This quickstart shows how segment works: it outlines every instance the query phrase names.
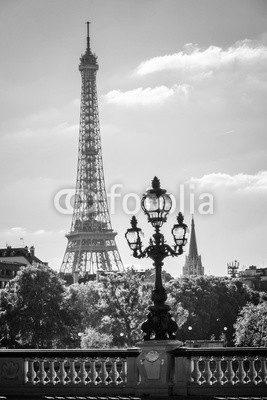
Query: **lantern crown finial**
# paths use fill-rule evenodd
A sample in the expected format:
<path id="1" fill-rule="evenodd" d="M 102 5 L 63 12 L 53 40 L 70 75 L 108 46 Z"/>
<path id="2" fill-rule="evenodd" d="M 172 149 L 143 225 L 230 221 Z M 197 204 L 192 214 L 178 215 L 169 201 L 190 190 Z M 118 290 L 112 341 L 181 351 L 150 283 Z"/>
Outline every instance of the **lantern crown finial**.
<path id="1" fill-rule="evenodd" d="M 160 180 L 155 176 L 152 181 L 152 187 L 155 191 L 156 190 L 160 189 Z"/>
<path id="2" fill-rule="evenodd" d="M 184 217 L 182 213 L 180 212 L 179 211 L 177 218 L 177 222 L 182 225 L 184 220 Z"/>
<path id="3" fill-rule="evenodd" d="M 152 181 L 152 187 L 151 189 L 147 189 L 147 193 L 155 194 L 157 197 L 161 196 L 161 195 L 166 193 L 166 190 L 161 188 L 160 184 L 160 180 L 155 176 Z"/>
<path id="4" fill-rule="evenodd" d="M 135 229 L 137 226 L 137 220 L 135 216 L 133 216 L 130 222 L 133 229 Z"/>

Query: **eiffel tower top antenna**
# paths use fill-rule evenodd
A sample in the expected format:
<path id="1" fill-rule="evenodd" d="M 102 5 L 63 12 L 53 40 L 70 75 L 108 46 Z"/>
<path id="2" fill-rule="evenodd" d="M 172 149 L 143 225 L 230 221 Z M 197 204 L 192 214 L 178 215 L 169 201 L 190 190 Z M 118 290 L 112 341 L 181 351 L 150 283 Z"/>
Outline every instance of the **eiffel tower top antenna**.
<path id="1" fill-rule="evenodd" d="M 86 22 L 87 26 L 87 50 L 86 48 L 87 52 L 90 52 L 90 41 L 89 30 L 89 26 L 90 22 L 88 21 Z"/>

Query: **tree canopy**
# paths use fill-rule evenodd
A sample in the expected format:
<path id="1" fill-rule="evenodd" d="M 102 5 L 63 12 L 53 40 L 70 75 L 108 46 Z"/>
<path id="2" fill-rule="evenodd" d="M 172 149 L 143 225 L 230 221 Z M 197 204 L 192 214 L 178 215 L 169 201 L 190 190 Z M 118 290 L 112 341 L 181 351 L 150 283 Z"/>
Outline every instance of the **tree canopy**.
<path id="1" fill-rule="evenodd" d="M 240 313 L 234 326 L 235 328 L 234 341 L 236 346 L 263 347 L 267 347 L 267 301 L 263 301 L 262 303 L 255 305 L 250 303 L 243 307 Z"/>
<path id="2" fill-rule="evenodd" d="M 64 335 L 64 329 L 66 318 L 64 308 L 64 285 L 56 272 L 44 265 L 38 266 L 29 266 L 22 268 L 18 274 L 8 286 L 0 292 L 1 322 L 1 332 L 2 336 L 8 334 L 12 340 L 18 339 L 21 344 L 36 348 L 41 347 L 51 347 L 53 341 L 57 340 Z M 8 332 L 6 332 L 4 327 L 7 327 Z"/>
<path id="3" fill-rule="evenodd" d="M 240 281 L 227 278 L 208 276 L 197 276 L 195 277 L 184 277 L 170 281 L 167 286 L 170 299 L 176 304 L 180 302 L 181 306 L 188 311 L 188 317 L 187 321 L 178 332 L 178 339 L 185 340 L 189 338 L 188 326 L 192 327 L 191 335 L 193 339 L 210 339 L 212 336 L 218 339 L 225 332 L 229 346 L 233 344 L 234 324 L 241 309 L 249 302 L 257 304 L 267 295 L 252 290 Z"/>
<path id="4" fill-rule="evenodd" d="M 2 337 L 8 332 L 9 338 L 18 340 L 22 346 L 37 347 L 77 348 L 101 347 L 101 339 L 104 346 L 118 347 L 131 346 L 142 339 L 141 325 L 146 319 L 148 308 L 152 304 L 151 293 L 153 286 L 150 276 L 140 275 L 129 269 L 123 276 L 114 274 L 102 280 L 73 285 L 66 287 L 56 272 L 45 266 L 34 267 L 30 266 L 22 269 L 14 280 L 0 292 L 0 333 Z M 245 332 L 245 325 L 251 326 L 258 321 L 264 321 L 259 317 L 264 314 L 264 306 L 260 303 L 267 299 L 266 294 L 251 290 L 237 279 L 232 279 L 208 276 L 174 278 L 165 283 L 168 296 L 167 302 L 171 307 L 171 312 L 179 327 L 177 338 L 183 341 L 190 339 L 207 340 L 213 337 L 219 339 L 222 333 L 226 333 L 228 344 L 233 345 L 234 323 L 236 328 L 235 345 L 253 345 L 250 343 L 263 343 L 256 334 L 254 341 L 249 339 L 249 334 Z M 253 313 L 260 313 L 257 321 Z M 192 331 L 187 330 L 191 325 Z M 248 304 L 252 304 L 241 311 Z"/>
<path id="5" fill-rule="evenodd" d="M 132 270 L 127 270 L 125 274 L 121 276 L 115 275 L 110 277 L 104 281 L 100 295 L 100 301 L 98 305 L 98 309 L 102 316 L 101 323 L 101 329 L 106 333 L 111 333 L 113 336 L 113 345 L 118 346 L 129 345 L 133 345 L 142 338 L 142 333 L 139 325 L 144 321 L 150 301 L 152 285 L 150 282 L 144 282 L 143 278 L 141 277 Z"/>

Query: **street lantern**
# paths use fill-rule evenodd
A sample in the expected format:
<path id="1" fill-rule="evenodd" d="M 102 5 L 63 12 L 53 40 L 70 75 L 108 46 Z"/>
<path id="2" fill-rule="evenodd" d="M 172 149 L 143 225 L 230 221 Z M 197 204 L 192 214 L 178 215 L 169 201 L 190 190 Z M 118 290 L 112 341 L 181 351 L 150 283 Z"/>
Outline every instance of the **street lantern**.
<path id="1" fill-rule="evenodd" d="M 142 240 L 143 234 L 141 229 L 137 225 L 137 220 L 134 215 L 131 220 L 131 228 L 127 229 L 125 236 L 129 246 L 132 251 L 135 258 L 141 258 L 148 257 L 152 259 L 155 267 L 155 284 L 151 297 L 154 304 L 149 307 L 149 313 L 146 320 L 141 327 L 144 333 L 144 340 L 148 340 L 152 339 L 159 340 L 175 339 L 175 333 L 178 328 L 177 324 L 172 318 L 169 312 L 170 307 L 164 303 L 167 299 L 166 291 L 162 283 L 162 272 L 163 260 L 169 256 L 177 256 L 183 253 L 183 248 L 187 242 L 187 236 L 188 230 L 187 225 L 183 223 L 184 218 L 181 213 L 178 214 L 177 221 L 178 223 L 173 226 L 172 231 L 174 242 L 173 248 L 165 242 L 164 235 L 160 233 L 160 229 L 166 221 L 172 206 L 171 196 L 165 190 L 161 188 L 159 179 L 155 177 L 152 182 L 152 188 L 147 190 L 143 196 L 141 202 L 142 209 L 147 216 L 149 221 L 156 230 L 149 242 L 149 246 L 142 250 Z"/>
<path id="2" fill-rule="evenodd" d="M 183 247 L 186 245 L 187 241 L 188 228 L 186 224 L 183 223 L 184 219 L 184 217 L 180 211 L 177 217 L 177 218 L 177 220 L 178 224 L 176 224 L 173 226 L 172 233 L 177 249 L 178 247 L 178 253 L 179 251 L 181 255 L 183 252 Z"/>
<path id="3" fill-rule="evenodd" d="M 160 188 L 160 182 L 158 178 L 154 177 L 152 184 L 152 189 L 147 189 L 146 193 L 143 196 L 141 203 L 142 208 L 148 218 L 148 220 L 152 225 L 155 229 L 156 227 L 160 228 L 167 219 L 167 216 L 171 209 L 172 203 L 170 195 L 166 191 L 165 189 Z"/>
<path id="4" fill-rule="evenodd" d="M 141 251 L 142 242 L 141 240 L 141 236 L 143 236 L 143 233 L 141 229 L 137 227 L 137 220 L 135 216 L 133 216 L 131 220 L 131 224 L 132 228 L 127 229 L 127 231 L 125 235 L 126 238 L 129 246 L 134 252 Z"/>

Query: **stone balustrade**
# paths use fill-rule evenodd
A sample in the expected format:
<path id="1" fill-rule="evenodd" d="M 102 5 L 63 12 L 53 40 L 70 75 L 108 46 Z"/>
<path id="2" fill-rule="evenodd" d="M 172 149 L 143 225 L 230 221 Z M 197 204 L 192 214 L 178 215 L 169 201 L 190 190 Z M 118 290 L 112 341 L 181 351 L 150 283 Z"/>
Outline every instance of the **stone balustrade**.
<path id="1" fill-rule="evenodd" d="M 235 396 L 267 396 L 267 348 L 209 348 L 192 349 L 181 347 L 173 349 L 173 344 L 159 341 L 150 341 L 138 348 L 122 350 L 0 350 L 0 395 L 49 396 L 94 395 L 105 396 L 117 396 L 151 394 L 158 393 L 188 396 L 192 395 L 209 396 Z"/>
<path id="2" fill-rule="evenodd" d="M 136 357 L 139 353 L 138 349 L 130 349 L 128 350 L 12 350 L 0 350 L 0 390 L 1 394 L 8 395 L 20 394 L 29 395 L 54 395 L 89 394 L 99 394 L 120 395 L 134 393 L 137 381 Z"/>
<path id="3" fill-rule="evenodd" d="M 202 349 L 189 349 L 179 348 L 171 352 L 175 358 L 174 381 L 173 393 L 178 394 L 195 395 L 193 394 L 212 396 L 216 395 L 223 396 L 233 396 L 266 395 L 267 391 L 267 349 L 263 348 L 224 348 Z"/>

